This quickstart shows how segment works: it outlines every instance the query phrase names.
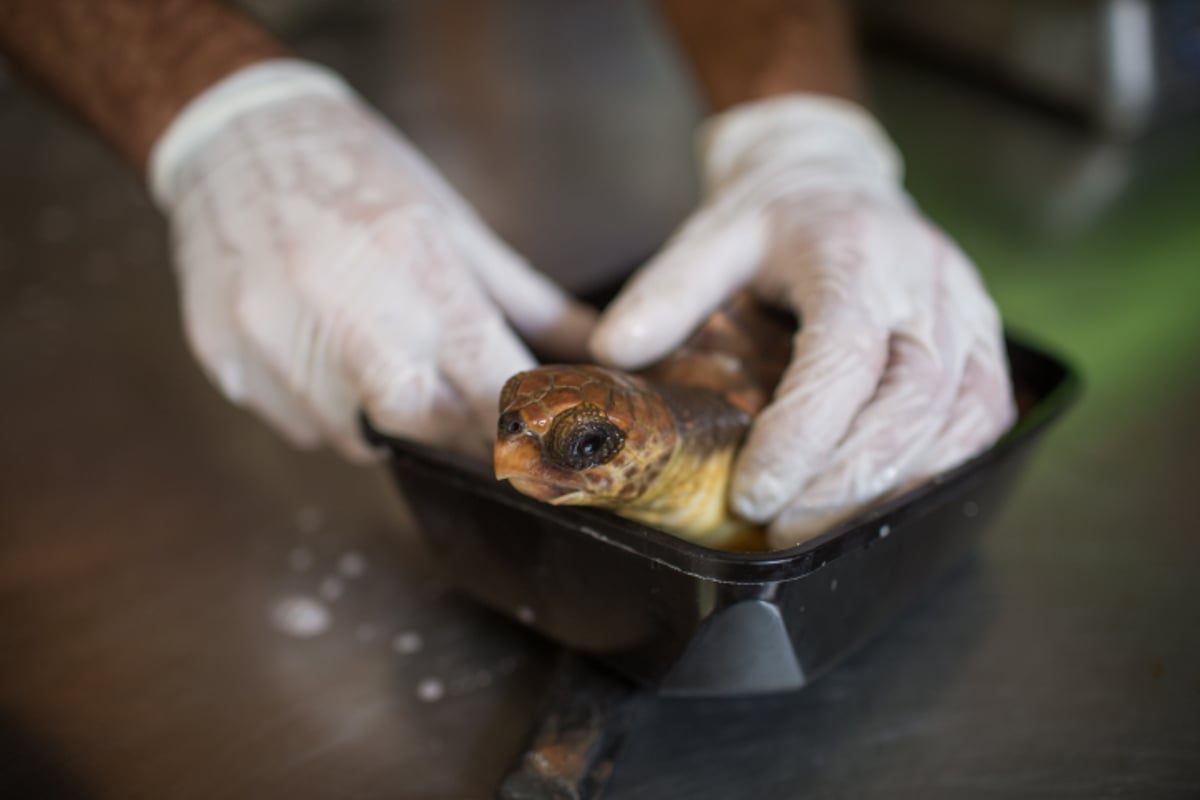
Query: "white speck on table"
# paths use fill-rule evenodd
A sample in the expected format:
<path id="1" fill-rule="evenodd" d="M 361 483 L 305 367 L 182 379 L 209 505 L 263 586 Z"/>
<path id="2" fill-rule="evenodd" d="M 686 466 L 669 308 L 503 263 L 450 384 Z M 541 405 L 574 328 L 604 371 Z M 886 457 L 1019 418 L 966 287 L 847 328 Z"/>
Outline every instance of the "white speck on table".
<path id="1" fill-rule="evenodd" d="M 314 558 L 311 550 L 305 547 L 296 547 L 289 553 L 288 562 L 291 569 L 297 572 L 304 572 L 311 568 L 314 562 Z"/>
<path id="2" fill-rule="evenodd" d="M 281 633 L 298 638 L 311 638 L 326 632 L 332 623 L 332 616 L 328 608 L 318 600 L 304 595 L 293 595 L 280 599 L 272 609 L 271 618 L 276 627 Z"/>
<path id="3" fill-rule="evenodd" d="M 367 566 L 367 560 L 362 554 L 356 551 L 349 551 L 340 557 L 338 563 L 338 570 L 344 577 L 352 579 L 360 577 L 366 572 Z"/>
<path id="4" fill-rule="evenodd" d="M 318 589 L 319 595 L 324 599 L 331 602 L 336 600 L 341 597 L 344 592 L 344 587 L 341 580 L 334 576 L 330 576 L 323 579 L 320 583 Z"/>
<path id="5" fill-rule="evenodd" d="M 427 678 L 420 681 L 417 686 L 416 691 L 417 696 L 420 700 L 430 703 L 439 701 L 445 696 L 445 686 L 442 680 L 435 678 Z"/>
<path id="6" fill-rule="evenodd" d="M 404 655 L 410 655 L 418 653 L 424 646 L 422 635 L 415 631 L 403 631 L 395 635 L 392 640 L 392 649 L 397 653 Z"/>
<path id="7" fill-rule="evenodd" d="M 485 688 L 491 684 L 493 680 L 492 673 L 485 669 L 479 669 L 474 672 L 456 679 L 453 683 L 453 688 L 456 694 L 469 692 Z"/>

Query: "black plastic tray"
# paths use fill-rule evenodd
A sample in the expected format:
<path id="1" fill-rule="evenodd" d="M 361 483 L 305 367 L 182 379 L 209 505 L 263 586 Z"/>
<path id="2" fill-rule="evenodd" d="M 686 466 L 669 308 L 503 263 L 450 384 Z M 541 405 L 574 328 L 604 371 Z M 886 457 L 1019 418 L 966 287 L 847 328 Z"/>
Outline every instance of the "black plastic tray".
<path id="1" fill-rule="evenodd" d="M 1009 355 L 1021 413 L 1016 426 L 987 452 L 899 498 L 798 547 L 766 553 L 729 553 L 711 550 L 599 510 L 546 506 L 496 481 L 488 468 L 399 440 L 379 439 L 391 449 L 391 467 L 431 547 L 455 587 L 564 645 L 589 654 L 642 685 L 670 695 L 726 695 L 791 690 L 802 687 L 871 638 L 965 554 L 1007 494 L 1036 441 L 1075 397 L 1078 381 L 1066 364 L 1034 348 L 1009 340 Z"/>

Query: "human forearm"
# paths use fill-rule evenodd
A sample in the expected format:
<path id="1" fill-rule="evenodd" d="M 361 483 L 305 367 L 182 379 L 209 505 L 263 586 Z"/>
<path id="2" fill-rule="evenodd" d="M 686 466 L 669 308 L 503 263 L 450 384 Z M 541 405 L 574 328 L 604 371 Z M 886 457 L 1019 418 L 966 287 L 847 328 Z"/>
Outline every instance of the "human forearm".
<path id="1" fill-rule="evenodd" d="M 844 0 L 745 0 L 736 3 L 725 0 L 659 0 L 665 16 L 696 71 L 715 112 L 741 102 L 795 92 L 810 92 L 863 100 L 848 10 Z"/>
<path id="2" fill-rule="evenodd" d="M 6 0 L 0 9 L 0 48 L 18 70 L 47 89 L 95 128 L 135 167 L 144 172 L 151 147 L 165 128 L 188 101 L 220 79 L 246 65 L 286 54 L 285 48 L 250 19 L 214 0 Z"/>

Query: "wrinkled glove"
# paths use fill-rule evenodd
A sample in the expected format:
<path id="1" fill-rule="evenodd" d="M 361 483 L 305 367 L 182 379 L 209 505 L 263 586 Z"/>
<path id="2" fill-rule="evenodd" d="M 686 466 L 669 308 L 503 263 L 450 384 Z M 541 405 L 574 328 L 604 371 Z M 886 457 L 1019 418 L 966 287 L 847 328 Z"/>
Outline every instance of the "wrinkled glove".
<path id="1" fill-rule="evenodd" d="M 818 96 L 788 96 L 746 104 L 719 115 L 707 124 L 700 141 L 707 199 L 657 257 L 644 266 L 601 319 L 591 341 L 592 352 L 602 361 L 628 368 L 643 366 L 670 352 L 732 292 L 747 285 L 764 301 L 793 310 L 801 321 L 790 364 L 770 404 L 758 415 L 735 467 L 730 499 L 734 509 L 748 519 L 768 523 L 771 546 L 785 547 L 810 538 L 892 491 L 954 466 L 989 445 L 1012 423 L 1015 413 L 998 313 L 974 269 L 958 248 L 924 218 L 900 186 L 900 158 L 882 130 L 864 110 L 848 102 Z"/>
<path id="2" fill-rule="evenodd" d="M 512 328 L 536 347 L 561 358 L 580 357 L 593 318 L 500 241 L 409 143 L 328 70 L 300 61 L 271 61 L 240 70 L 191 102 L 169 127 L 151 155 L 150 180 L 155 199 L 170 220 L 188 342 L 211 378 L 232 401 L 256 410 L 294 443 L 311 446 L 326 440 L 354 459 L 370 453 L 357 430 L 359 408 L 382 430 L 428 443 L 483 453 L 494 435 L 497 399 L 505 378 L 534 364 L 532 356 Z"/>

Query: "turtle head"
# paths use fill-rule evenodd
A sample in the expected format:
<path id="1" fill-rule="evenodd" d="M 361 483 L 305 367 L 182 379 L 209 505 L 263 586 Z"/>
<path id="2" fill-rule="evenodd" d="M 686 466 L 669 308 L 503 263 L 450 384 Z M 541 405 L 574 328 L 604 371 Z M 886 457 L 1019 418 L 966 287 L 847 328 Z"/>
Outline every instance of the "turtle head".
<path id="1" fill-rule="evenodd" d="M 603 367 L 549 365 L 518 374 L 509 379 L 501 393 L 500 412 L 494 456 L 496 478 L 509 481 L 515 489 L 538 500 L 560 505 L 587 505 L 611 507 L 634 501 L 661 471 L 676 441 L 673 419 L 661 401 L 641 379 Z"/>

